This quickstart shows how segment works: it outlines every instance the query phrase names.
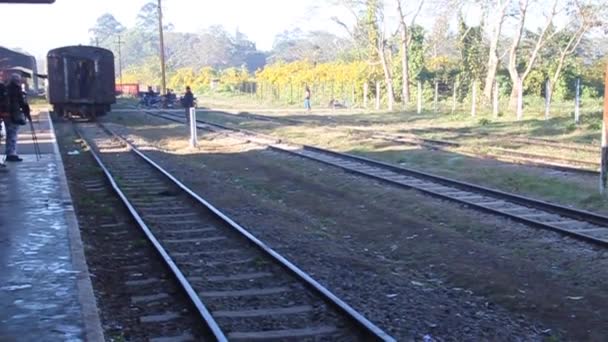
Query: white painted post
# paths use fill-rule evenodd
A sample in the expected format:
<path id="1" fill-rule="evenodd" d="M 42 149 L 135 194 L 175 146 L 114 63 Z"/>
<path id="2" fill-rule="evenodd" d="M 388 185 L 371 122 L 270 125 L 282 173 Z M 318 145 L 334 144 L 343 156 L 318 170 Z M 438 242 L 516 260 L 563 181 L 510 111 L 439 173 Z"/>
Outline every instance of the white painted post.
<path id="1" fill-rule="evenodd" d="M 418 81 L 417 84 L 417 113 L 420 114 L 421 114 L 422 110 L 422 83 L 419 79 Z"/>
<path id="2" fill-rule="evenodd" d="M 453 97 L 452 110 L 451 112 L 453 115 L 456 109 L 457 95 L 457 90 L 458 84 L 455 80 L 453 88 Z"/>
<path id="3" fill-rule="evenodd" d="M 368 106 L 368 94 L 369 90 L 368 88 L 369 86 L 367 82 L 365 84 L 364 82 L 363 97 L 363 102 L 364 108 L 367 108 Z"/>
<path id="4" fill-rule="evenodd" d="M 476 111 L 477 93 L 477 81 L 474 81 L 473 84 L 471 104 L 471 116 L 474 117 L 476 116 Z"/>
<path id="5" fill-rule="evenodd" d="M 551 82 L 549 78 L 546 83 L 545 96 L 545 120 L 548 120 L 550 115 L 550 111 L 551 91 Z"/>
<path id="6" fill-rule="evenodd" d="M 580 122 L 580 78 L 577 78 L 576 83 L 576 88 L 575 107 L 575 124 L 577 124 L 577 126 Z"/>
<path id="7" fill-rule="evenodd" d="M 522 81 L 521 79 L 517 81 L 519 82 L 517 92 L 518 90 L 517 97 L 517 108 L 516 117 L 518 121 L 522 119 L 523 117 L 523 79 Z"/>
<path id="8" fill-rule="evenodd" d="M 380 93 L 381 95 L 380 86 L 380 82 L 378 81 L 376 81 L 376 95 L 375 106 L 376 110 L 380 110 Z"/>
<path id="9" fill-rule="evenodd" d="M 190 147 L 194 148 L 198 146 L 197 135 L 196 113 L 196 108 L 192 106 L 189 110 L 190 131 Z"/>
<path id="10" fill-rule="evenodd" d="M 499 110 L 499 93 L 498 84 L 496 80 L 493 85 L 493 118 L 496 119 L 498 118 Z"/>

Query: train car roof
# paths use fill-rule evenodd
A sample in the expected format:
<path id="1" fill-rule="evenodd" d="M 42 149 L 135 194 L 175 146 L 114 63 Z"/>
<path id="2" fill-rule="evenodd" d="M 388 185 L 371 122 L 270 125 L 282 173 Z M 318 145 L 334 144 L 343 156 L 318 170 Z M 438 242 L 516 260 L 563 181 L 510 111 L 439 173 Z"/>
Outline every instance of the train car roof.
<path id="1" fill-rule="evenodd" d="M 108 53 L 113 55 L 113 51 L 103 48 L 94 46 L 84 45 L 75 45 L 69 46 L 60 47 L 53 49 L 48 52 L 47 56 L 50 56 L 54 54 L 61 54 L 65 53 L 72 54 L 85 54 L 93 52 L 101 52 Z"/>

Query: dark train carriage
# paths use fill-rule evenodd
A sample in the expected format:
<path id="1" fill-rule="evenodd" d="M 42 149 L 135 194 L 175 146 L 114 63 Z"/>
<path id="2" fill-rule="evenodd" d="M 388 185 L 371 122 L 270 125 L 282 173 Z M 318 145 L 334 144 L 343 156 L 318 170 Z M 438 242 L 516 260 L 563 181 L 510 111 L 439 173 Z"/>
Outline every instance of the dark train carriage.
<path id="1" fill-rule="evenodd" d="M 115 86 L 114 56 L 111 51 L 102 48 L 87 46 L 70 46 L 50 50 L 47 56 L 48 82 L 48 100 L 53 106 L 54 111 L 59 115 L 78 115 L 84 117 L 93 117 L 103 115 L 110 110 L 112 104 L 116 103 Z"/>

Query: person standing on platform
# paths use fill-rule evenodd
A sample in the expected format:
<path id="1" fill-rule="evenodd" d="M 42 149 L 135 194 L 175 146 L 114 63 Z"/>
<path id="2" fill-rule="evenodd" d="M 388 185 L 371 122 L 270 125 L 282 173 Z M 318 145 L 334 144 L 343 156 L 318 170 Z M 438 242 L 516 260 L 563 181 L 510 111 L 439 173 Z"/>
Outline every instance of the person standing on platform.
<path id="1" fill-rule="evenodd" d="M 10 81 L 6 87 L 6 94 L 8 99 L 7 106 L 9 116 L 3 119 L 6 131 L 6 145 L 5 147 L 6 161 L 11 162 L 19 162 L 24 160 L 17 155 L 17 139 L 19 126 L 26 125 L 26 119 L 31 121 L 30 108 L 25 99 L 21 86 L 22 80 L 20 74 L 12 74 L 10 80 Z"/>
<path id="2" fill-rule="evenodd" d="M 194 105 L 194 96 L 189 86 L 186 86 L 186 91 L 183 97 L 182 98 L 182 105 L 185 109 L 186 122 L 190 124 L 190 108 L 195 106 Z"/>

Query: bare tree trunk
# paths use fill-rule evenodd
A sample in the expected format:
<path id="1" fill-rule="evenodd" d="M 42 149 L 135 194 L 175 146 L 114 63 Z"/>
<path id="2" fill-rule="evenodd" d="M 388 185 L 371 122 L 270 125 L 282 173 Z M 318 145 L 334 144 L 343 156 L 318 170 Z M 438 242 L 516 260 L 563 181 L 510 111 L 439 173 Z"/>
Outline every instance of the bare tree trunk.
<path id="1" fill-rule="evenodd" d="M 369 86 L 367 81 L 365 84 L 364 82 L 363 97 L 363 104 L 364 108 L 367 108 L 368 106 L 368 94 Z"/>
<path id="2" fill-rule="evenodd" d="M 400 0 L 396 0 L 397 2 L 397 7 L 399 14 L 401 37 L 401 51 L 402 73 L 402 100 L 404 105 L 410 102 L 409 75 L 408 48 L 407 26 L 405 22 L 405 19 L 403 11 Z"/>
<path id="3" fill-rule="evenodd" d="M 490 100 L 492 96 L 492 90 L 494 83 L 499 62 L 498 51 L 497 53 L 498 43 L 506 13 L 506 9 L 512 0 L 497 0 L 496 3 L 498 11 L 495 18 L 495 26 L 491 36 L 489 53 L 487 74 L 486 76 L 484 88 L 484 97 L 486 100 Z"/>
<path id="4" fill-rule="evenodd" d="M 528 59 L 526 68 L 521 75 L 517 69 L 517 56 L 519 47 L 523 33 L 529 2 L 529 0 L 519 0 L 519 19 L 515 33 L 509 53 L 509 62 L 508 69 L 513 85 L 513 89 L 511 96 L 510 105 L 516 105 L 517 120 L 520 120 L 523 115 L 523 83 L 531 71 L 538 56 L 539 51 L 549 39 L 547 37 L 547 31 L 551 25 L 556 13 L 558 0 L 553 0 L 551 12 L 542 28 L 541 32 L 538 36 L 531 54 Z M 558 32 L 553 32 L 552 36 L 556 34 Z"/>
<path id="5" fill-rule="evenodd" d="M 385 48 L 385 42 L 383 38 L 379 44 L 380 44 L 378 51 L 382 66 L 386 84 L 387 88 L 388 104 L 389 108 L 388 109 L 392 111 L 394 102 L 393 78 Z"/>

